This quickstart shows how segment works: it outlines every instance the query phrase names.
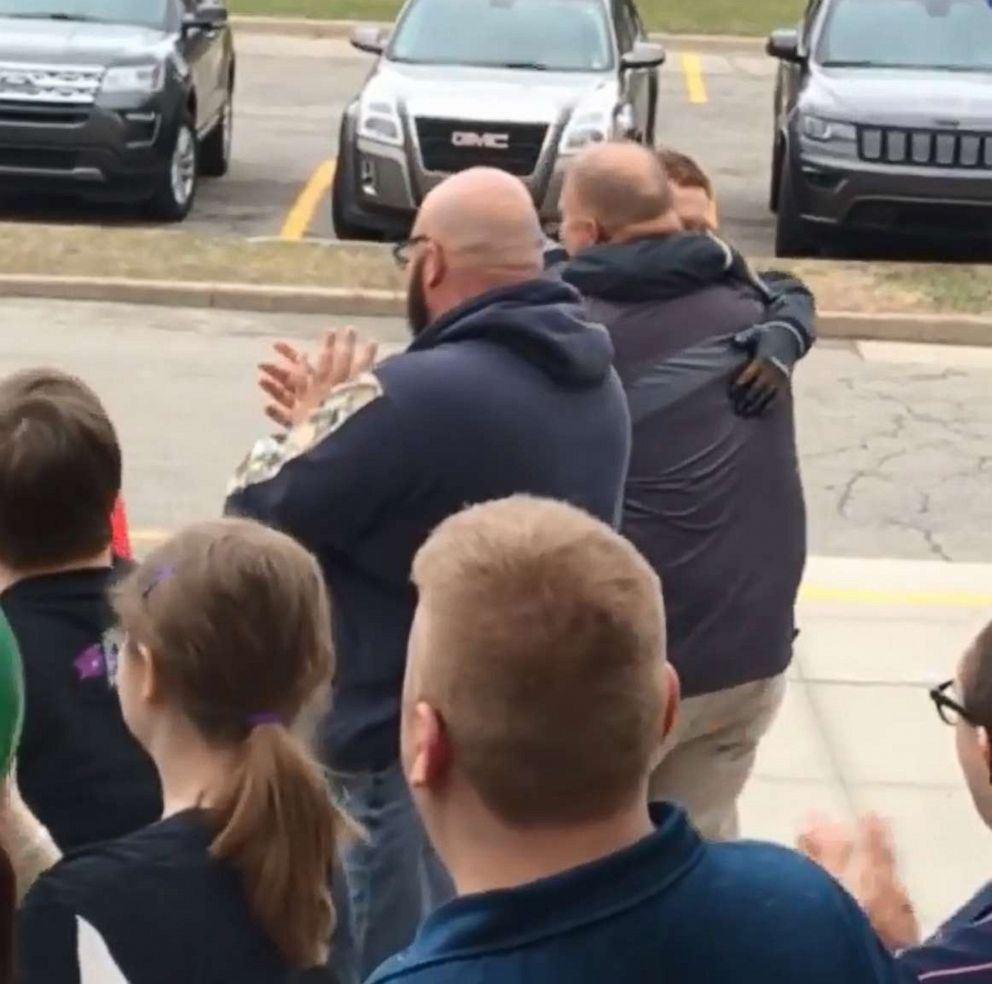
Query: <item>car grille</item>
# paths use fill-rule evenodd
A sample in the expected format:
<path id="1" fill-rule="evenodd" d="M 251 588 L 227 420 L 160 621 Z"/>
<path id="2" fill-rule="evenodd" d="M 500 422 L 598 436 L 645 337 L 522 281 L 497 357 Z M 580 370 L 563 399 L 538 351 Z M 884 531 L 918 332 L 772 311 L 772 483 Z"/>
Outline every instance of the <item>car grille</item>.
<path id="1" fill-rule="evenodd" d="M 0 100 L 33 103 L 49 103 L 87 105 L 94 102 L 102 84 L 105 69 L 91 66 L 73 67 L 44 66 L 9 63 L 0 63 Z"/>
<path id="2" fill-rule="evenodd" d="M 63 103 L 29 102 L 0 99 L 0 124 L 51 126 L 80 126 L 85 124 L 89 118 L 91 111 L 89 107 Z"/>
<path id="3" fill-rule="evenodd" d="M 858 142 L 859 156 L 865 161 L 933 167 L 956 168 L 968 168 L 992 170 L 992 134 L 970 133 L 892 128 L 865 127 L 858 128 Z"/>
<path id="4" fill-rule="evenodd" d="M 536 170 L 548 128 L 546 124 L 499 123 L 471 121 L 459 121 L 419 118 L 415 121 L 423 166 L 429 172 L 452 173 L 474 166 L 487 166 L 499 168 L 518 176 L 528 176 Z"/>
<path id="5" fill-rule="evenodd" d="M 29 148 L 0 146 L 0 168 L 7 168 L 37 171 L 70 172 L 76 167 L 78 157 L 75 151 L 51 148 Z"/>

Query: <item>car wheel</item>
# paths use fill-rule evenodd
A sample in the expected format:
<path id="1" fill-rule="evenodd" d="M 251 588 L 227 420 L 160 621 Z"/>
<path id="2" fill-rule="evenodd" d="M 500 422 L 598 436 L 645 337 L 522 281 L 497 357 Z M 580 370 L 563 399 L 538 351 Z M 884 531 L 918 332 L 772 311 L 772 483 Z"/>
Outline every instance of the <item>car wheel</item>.
<path id="1" fill-rule="evenodd" d="M 168 166 L 157 179 L 157 187 L 148 202 L 148 213 L 155 219 L 166 222 L 178 222 L 186 218 L 192 207 L 198 187 L 199 159 L 199 148 L 192 116 L 187 114 L 178 125 L 174 138 Z"/>
<path id="2" fill-rule="evenodd" d="M 777 136 L 773 142 L 769 200 L 769 208 L 774 213 L 778 211 L 783 158 L 783 143 Z"/>
<path id="3" fill-rule="evenodd" d="M 341 152 L 339 165 L 334 177 L 331 199 L 332 220 L 335 233 L 339 240 L 382 241 L 383 237 L 377 230 L 369 229 L 351 221 L 347 217 L 348 194 L 352 184 L 346 162 L 349 155 L 346 150 Z"/>
<path id="4" fill-rule="evenodd" d="M 200 151 L 200 170 L 203 175 L 213 177 L 221 177 L 228 173 L 232 154 L 234 116 L 233 93 L 229 90 L 220 118 L 203 140 Z"/>
<path id="5" fill-rule="evenodd" d="M 775 256 L 786 258 L 800 258 L 814 255 L 817 251 L 817 247 L 805 222 L 802 218 L 792 185 L 791 173 L 788 162 L 784 162 L 781 172 L 775 239 Z"/>

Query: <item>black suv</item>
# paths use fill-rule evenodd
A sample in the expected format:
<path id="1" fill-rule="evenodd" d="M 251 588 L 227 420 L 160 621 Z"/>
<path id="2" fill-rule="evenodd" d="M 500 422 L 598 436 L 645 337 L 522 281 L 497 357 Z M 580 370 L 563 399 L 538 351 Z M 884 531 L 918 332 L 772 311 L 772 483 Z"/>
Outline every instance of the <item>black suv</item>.
<path id="1" fill-rule="evenodd" d="M 146 203 L 150 216 L 165 221 L 183 220 L 193 204 L 200 174 L 218 176 L 227 172 L 231 150 L 235 65 L 233 45 L 225 6 L 188 0 L 0 0 L 0 191 L 25 190 Z"/>
<path id="2" fill-rule="evenodd" d="M 882 233 L 950 241 L 992 237 L 992 4 L 987 0 L 810 0 L 799 29 L 774 31 L 767 52 L 781 61 L 776 88 L 771 207 L 777 212 L 776 251 L 780 257 L 813 254 L 835 232 Z"/>

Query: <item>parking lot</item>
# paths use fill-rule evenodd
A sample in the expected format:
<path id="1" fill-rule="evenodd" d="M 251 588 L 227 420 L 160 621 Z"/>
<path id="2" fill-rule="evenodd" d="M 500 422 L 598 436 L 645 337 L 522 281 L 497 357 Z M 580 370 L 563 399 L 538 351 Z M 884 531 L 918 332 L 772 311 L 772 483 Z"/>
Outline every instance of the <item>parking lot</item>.
<path id="1" fill-rule="evenodd" d="M 343 40 L 242 33 L 237 36 L 238 63 L 234 163 L 227 178 L 203 182 L 197 205 L 186 226 L 192 231 L 255 237 L 333 236 L 328 191 L 336 156 L 338 122 L 346 104 L 360 88 L 371 61 Z M 661 73 L 660 139 L 696 155 L 715 177 L 728 235 L 752 255 L 772 255 L 772 221 L 766 205 L 771 126 L 771 94 L 775 65 L 754 45 L 709 50 L 672 49 Z M 135 222 L 125 210 L 40 204 L 5 208 L 5 216 L 48 221 Z"/>

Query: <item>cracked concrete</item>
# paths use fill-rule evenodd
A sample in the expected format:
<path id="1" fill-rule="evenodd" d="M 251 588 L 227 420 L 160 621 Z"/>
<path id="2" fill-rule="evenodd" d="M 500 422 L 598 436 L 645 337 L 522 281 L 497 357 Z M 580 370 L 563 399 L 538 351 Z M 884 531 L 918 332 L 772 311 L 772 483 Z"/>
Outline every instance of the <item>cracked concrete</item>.
<path id="1" fill-rule="evenodd" d="M 992 562 L 992 368 L 865 361 L 854 346 L 823 343 L 797 369 L 796 380 L 800 448 L 808 503 L 811 554 Z M 310 339 L 329 324 L 322 318 L 26 300 L 6 300 L 0 304 L 0 373 L 39 363 L 60 364 L 86 377 L 101 392 L 120 427 L 127 466 L 127 491 L 134 524 L 158 529 L 217 513 L 230 469 L 264 425 L 253 386 L 255 367 L 274 334 Z M 362 329 L 389 343 L 403 342 L 406 330 L 395 318 L 355 322 Z"/>
<path id="2" fill-rule="evenodd" d="M 796 372 L 797 412 L 802 462 L 810 516 L 810 539 L 813 552 L 832 555 L 883 556 L 961 561 L 992 560 L 992 371 L 984 367 L 972 370 L 865 361 L 853 346 L 821 345 Z"/>

